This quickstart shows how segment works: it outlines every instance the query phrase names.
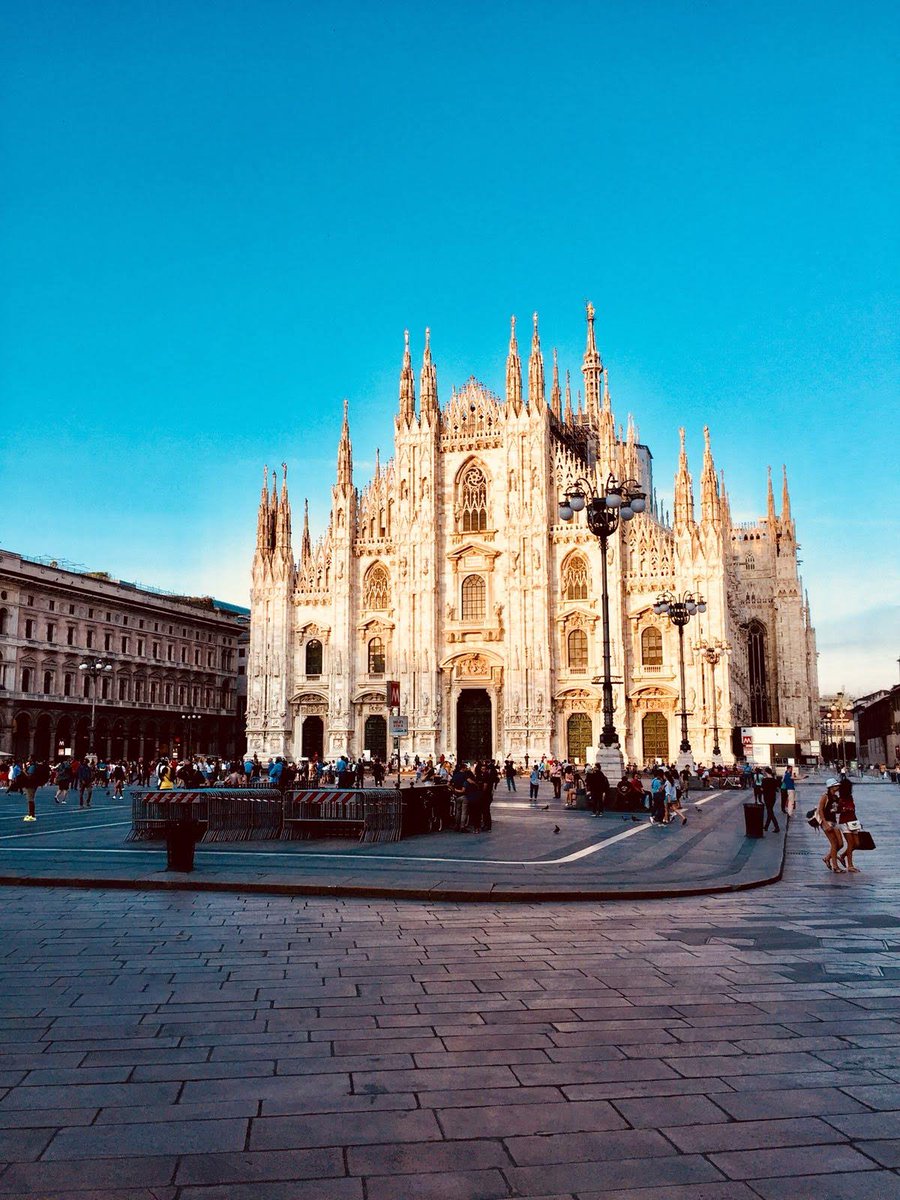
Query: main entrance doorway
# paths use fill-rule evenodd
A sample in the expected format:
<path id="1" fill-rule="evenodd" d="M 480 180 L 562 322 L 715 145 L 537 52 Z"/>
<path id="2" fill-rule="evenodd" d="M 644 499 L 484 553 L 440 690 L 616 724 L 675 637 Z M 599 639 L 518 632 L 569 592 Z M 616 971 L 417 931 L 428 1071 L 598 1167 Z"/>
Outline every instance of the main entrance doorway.
<path id="1" fill-rule="evenodd" d="M 491 759 L 493 755 L 492 736 L 492 707 L 488 692 L 484 689 L 464 689 L 457 700 L 457 758 L 460 763 Z"/>
<path id="2" fill-rule="evenodd" d="M 378 758 L 383 762 L 387 762 L 387 727 L 385 717 L 377 715 L 371 715 L 366 718 L 364 729 L 364 749 L 369 751 L 373 758 Z"/>
<path id="3" fill-rule="evenodd" d="M 301 732 L 301 753 L 303 757 L 310 760 L 314 758 L 322 759 L 324 750 L 324 724 L 322 718 L 317 716 L 308 716 L 303 721 Z"/>
<path id="4" fill-rule="evenodd" d="M 668 723 L 664 714 L 659 712 L 649 712 L 643 717 L 642 726 L 643 755 L 645 765 L 651 765 L 657 760 L 666 765 L 669 761 L 668 730 Z"/>

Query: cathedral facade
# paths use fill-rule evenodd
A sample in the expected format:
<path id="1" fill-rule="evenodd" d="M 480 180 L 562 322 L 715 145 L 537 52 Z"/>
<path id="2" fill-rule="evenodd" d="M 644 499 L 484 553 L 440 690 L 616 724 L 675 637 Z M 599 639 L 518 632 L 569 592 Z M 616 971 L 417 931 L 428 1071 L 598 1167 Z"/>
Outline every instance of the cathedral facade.
<path id="1" fill-rule="evenodd" d="M 655 499 L 650 449 L 639 441 L 632 421 L 617 429 L 589 305 L 581 393 L 574 405 L 568 371 L 562 387 L 555 350 L 548 397 L 536 314 L 525 385 L 513 318 L 503 400 L 472 378 L 441 406 L 428 330 L 417 396 L 407 334 L 393 431 L 394 453 L 361 491 L 354 485 L 348 412 L 345 404 L 328 528 L 314 543 L 305 512 L 298 557 L 294 554 L 286 466 L 280 485 L 263 480 L 252 574 L 247 721 L 248 748 L 262 757 L 390 753 L 384 683 L 397 679 L 410 731 L 400 751 L 428 755 L 591 758 L 600 742 L 602 645 L 600 545 L 580 518 L 566 524 L 558 515 L 559 498 L 579 478 L 601 489 L 609 477 L 637 481 L 648 498 L 646 509 L 611 535 L 607 554 L 615 725 L 626 761 L 674 760 L 679 748 L 681 699 L 677 629 L 652 608 L 661 591 L 702 593 L 707 606 L 684 630 L 685 694 L 689 738 L 696 761 L 712 762 L 715 723 L 725 760 L 732 760 L 732 732 L 750 724 L 792 726 L 801 747 L 817 736 L 818 693 L 815 637 L 798 570 L 797 545 L 785 475 L 779 514 L 769 472 L 766 516 L 750 524 L 733 523 L 723 477 L 716 472 L 707 429 L 697 505 L 683 435 L 671 519 Z M 711 667 L 704 648 L 719 647 L 719 662 Z"/>

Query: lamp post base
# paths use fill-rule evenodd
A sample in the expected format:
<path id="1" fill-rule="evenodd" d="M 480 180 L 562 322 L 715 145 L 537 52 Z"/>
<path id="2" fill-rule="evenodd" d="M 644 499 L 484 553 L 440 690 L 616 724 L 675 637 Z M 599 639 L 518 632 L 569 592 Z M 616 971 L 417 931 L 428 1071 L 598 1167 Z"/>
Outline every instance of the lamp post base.
<path id="1" fill-rule="evenodd" d="M 676 767 L 679 772 L 683 770 L 687 767 L 693 772 L 695 768 L 695 762 L 692 751 L 689 747 L 688 749 L 680 751 L 675 763 Z"/>
<path id="2" fill-rule="evenodd" d="M 607 778 L 614 787 L 624 775 L 624 757 L 619 743 L 608 746 L 600 744 L 596 751 L 595 763 L 600 767 Z"/>
<path id="3" fill-rule="evenodd" d="M 718 766 L 724 766 L 724 758 L 722 754 L 720 749 L 715 751 L 712 756 L 712 761 L 713 765 Z"/>

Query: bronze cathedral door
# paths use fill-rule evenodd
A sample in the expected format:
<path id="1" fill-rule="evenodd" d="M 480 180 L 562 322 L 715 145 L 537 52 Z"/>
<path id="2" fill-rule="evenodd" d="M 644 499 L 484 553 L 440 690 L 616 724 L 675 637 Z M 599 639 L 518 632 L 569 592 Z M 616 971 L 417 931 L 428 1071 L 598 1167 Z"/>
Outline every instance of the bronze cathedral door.
<path id="1" fill-rule="evenodd" d="M 491 759 L 493 755 L 492 738 L 492 709 L 490 697 L 485 689 L 466 689 L 460 694 L 457 704 L 457 759 L 460 763 Z"/>

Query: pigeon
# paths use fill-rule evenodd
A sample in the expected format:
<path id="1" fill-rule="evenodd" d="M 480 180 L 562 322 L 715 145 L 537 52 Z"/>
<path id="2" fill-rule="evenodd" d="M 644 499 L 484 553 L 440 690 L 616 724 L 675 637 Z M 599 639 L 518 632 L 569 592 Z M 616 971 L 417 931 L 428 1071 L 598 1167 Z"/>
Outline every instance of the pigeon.
<path id="1" fill-rule="evenodd" d="M 560 827 L 556 824 L 553 831 L 554 834 L 559 834 L 560 832 Z"/>
<path id="2" fill-rule="evenodd" d="M 641 819 L 640 817 L 636 815 L 632 815 L 631 819 L 633 823 L 640 823 Z"/>
<path id="3" fill-rule="evenodd" d="M 698 816 L 703 815 L 702 810 L 699 805 L 695 803 L 693 806 L 695 811 Z"/>
<path id="4" fill-rule="evenodd" d="M 547 805 L 541 806 L 540 811 L 549 811 L 550 807 L 548 803 Z"/>

